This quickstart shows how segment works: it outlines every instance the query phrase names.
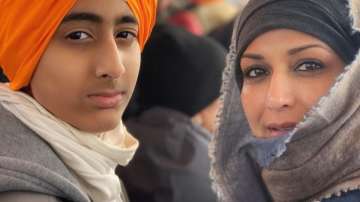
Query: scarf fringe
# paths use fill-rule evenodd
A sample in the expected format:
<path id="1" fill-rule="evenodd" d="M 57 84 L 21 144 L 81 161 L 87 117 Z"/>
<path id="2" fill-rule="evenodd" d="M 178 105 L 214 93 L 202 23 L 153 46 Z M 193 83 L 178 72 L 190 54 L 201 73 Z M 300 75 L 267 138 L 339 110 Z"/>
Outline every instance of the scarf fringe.
<path id="1" fill-rule="evenodd" d="M 322 200 L 329 199 L 335 196 L 338 197 L 340 197 L 345 194 L 352 191 L 360 190 L 360 179 L 356 179 L 348 182 L 343 183 L 339 185 L 324 193 L 320 194 L 321 195 L 312 200 L 312 202 L 321 202 Z"/>

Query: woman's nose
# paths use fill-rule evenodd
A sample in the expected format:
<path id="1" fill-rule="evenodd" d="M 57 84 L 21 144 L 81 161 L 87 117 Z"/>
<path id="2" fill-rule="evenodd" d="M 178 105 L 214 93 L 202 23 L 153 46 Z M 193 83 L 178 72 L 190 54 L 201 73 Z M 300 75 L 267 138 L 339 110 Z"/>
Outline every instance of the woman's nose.
<path id="1" fill-rule="evenodd" d="M 278 111 L 284 110 L 293 106 L 294 106 L 295 102 L 295 97 L 294 92 L 292 88 L 292 83 L 291 79 L 288 75 L 284 74 L 280 75 L 272 75 L 267 92 L 266 103 L 267 108 L 271 109 L 272 110 L 280 110 Z"/>
<path id="2" fill-rule="evenodd" d="M 108 39 L 102 43 L 100 47 L 97 52 L 99 62 L 98 60 L 96 67 L 96 77 L 101 78 L 105 78 L 116 79 L 118 78 L 126 72 L 126 69 L 123 62 L 123 55 L 116 42 L 114 38 L 112 36 L 112 39 Z"/>

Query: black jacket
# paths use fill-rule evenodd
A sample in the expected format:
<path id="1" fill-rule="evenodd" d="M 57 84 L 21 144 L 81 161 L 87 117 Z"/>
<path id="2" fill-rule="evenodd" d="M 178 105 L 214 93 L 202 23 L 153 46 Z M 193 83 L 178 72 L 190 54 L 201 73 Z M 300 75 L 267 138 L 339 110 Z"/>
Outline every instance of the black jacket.
<path id="1" fill-rule="evenodd" d="M 142 114 L 139 118 L 127 120 L 125 123 L 128 129 L 140 142 L 140 146 L 134 158 L 126 168 L 118 168 L 118 173 L 123 181 L 127 190 L 131 202 L 138 202 L 142 201 L 153 202 L 216 202 L 216 197 L 211 188 L 211 184 L 209 174 L 210 161 L 208 155 L 208 144 L 210 140 L 210 134 L 204 129 L 192 123 L 190 117 L 176 111 L 164 108 L 152 108 Z"/>

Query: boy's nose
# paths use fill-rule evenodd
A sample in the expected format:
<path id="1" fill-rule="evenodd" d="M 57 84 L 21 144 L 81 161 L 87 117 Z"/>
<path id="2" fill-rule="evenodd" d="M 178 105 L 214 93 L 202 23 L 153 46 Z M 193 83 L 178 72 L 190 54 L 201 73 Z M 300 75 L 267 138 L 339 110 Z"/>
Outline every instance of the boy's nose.
<path id="1" fill-rule="evenodd" d="M 109 78 L 114 79 L 118 78 L 127 71 L 126 70 L 126 69 L 123 62 L 123 56 L 120 51 L 115 40 L 116 39 L 109 39 L 102 45 L 98 52 L 99 56 L 99 60 L 100 60 L 96 68 L 96 77 L 101 78 Z"/>

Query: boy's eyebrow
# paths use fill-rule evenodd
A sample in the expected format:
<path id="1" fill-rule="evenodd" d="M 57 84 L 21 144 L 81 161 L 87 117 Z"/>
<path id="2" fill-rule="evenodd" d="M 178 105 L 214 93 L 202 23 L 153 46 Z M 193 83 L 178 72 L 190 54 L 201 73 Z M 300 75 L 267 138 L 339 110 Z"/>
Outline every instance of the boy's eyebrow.
<path id="1" fill-rule="evenodd" d="M 121 17 L 120 17 L 115 20 L 115 25 L 124 24 L 131 24 L 138 25 L 138 21 L 137 20 L 134 16 L 130 15 L 125 15 Z"/>
<path id="2" fill-rule="evenodd" d="M 91 13 L 81 12 L 83 13 L 70 13 L 69 15 L 65 16 L 61 23 L 63 23 L 71 21 L 89 21 L 94 23 L 98 23 L 99 24 L 103 22 L 103 19 L 99 16 L 95 14 Z"/>
<path id="3" fill-rule="evenodd" d="M 69 15 L 65 16 L 61 23 L 63 23 L 71 21 L 88 21 L 94 23 L 99 24 L 103 23 L 104 19 L 100 16 L 98 15 L 93 13 L 83 12 L 78 13 L 74 12 L 75 13 L 70 13 Z M 115 19 L 115 25 L 124 24 L 133 24 L 138 25 L 137 19 L 134 16 L 130 15 L 125 15 Z"/>

